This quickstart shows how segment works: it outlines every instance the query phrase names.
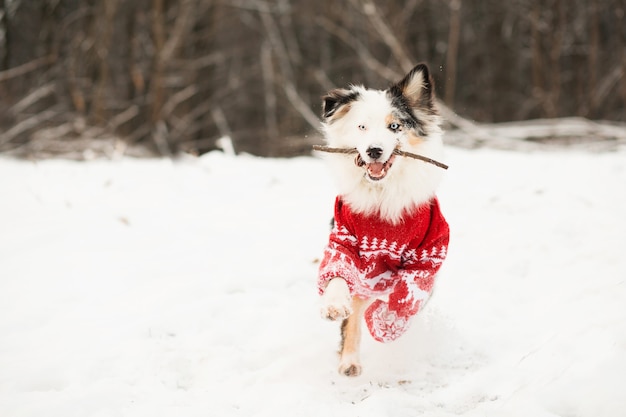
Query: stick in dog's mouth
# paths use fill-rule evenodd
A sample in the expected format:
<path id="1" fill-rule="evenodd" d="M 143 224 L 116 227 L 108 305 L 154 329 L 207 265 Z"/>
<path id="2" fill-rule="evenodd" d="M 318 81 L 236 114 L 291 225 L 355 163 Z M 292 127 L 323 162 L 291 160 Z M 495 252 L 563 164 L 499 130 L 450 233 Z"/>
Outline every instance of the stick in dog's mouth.
<path id="1" fill-rule="evenodd" d="M 365 165 L 365 162 L 359 157 L 357 148 L 336 148 L 325 146 L 317 145 L 313 145 L 313 149 L 317 151 L 333 153 L 339 153 L 348 154 L 357 153 L 357 159 L 355 159 L 355 163 L 360 166 Z M 395 149 L 393 152 L 393 155 L 403 156 L 423 161 L 434 165 L 438 167 L 446 170 L 449 168 L 448 165 L 427 157 L 409 152 L 403 151 L 399 149 Z M 391 161 L 391 157 L 387 162 Z M 388 169 L 389 167 L 385 168 Z"/>

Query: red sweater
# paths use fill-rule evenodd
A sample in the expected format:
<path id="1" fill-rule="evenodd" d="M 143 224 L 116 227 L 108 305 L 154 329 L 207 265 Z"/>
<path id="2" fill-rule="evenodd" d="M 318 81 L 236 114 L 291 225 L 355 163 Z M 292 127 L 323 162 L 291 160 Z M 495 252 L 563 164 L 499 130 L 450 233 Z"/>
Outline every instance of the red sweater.
<path id="1" fill-rule="evenodd" d="M 382 342 L 394 340 L 406 331 L 410 319 L 429 298 L 433 288 L 435 275 L 446 256 L 449 237 L 448 225 L 440 211 L 438 202 L 436 198 L 406 214 L 401 222 L 395 225 L 384 221 L 375 216 L 367 216 L 352 212 L 347 204 L 338 196 L 335 205 L 335 224 L 330 236 L 319 271 L 318 289 L 321 295 L 330 280 L 338 276 L 345 279 L 352 295 L 362 298 L 378 298 L 365 312 L 366 323 L 370 332 L 375 339 Z M 388 295 L 388 302 L 379 298 Z"/>

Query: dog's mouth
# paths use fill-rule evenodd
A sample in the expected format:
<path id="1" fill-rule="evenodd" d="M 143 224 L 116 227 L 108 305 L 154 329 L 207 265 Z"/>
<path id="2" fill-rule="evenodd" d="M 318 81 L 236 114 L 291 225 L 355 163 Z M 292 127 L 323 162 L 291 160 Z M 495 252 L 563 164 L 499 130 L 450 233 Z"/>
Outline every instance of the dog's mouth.
<path id="1" fill-rule="evenodd" d="M 386 177 L 395 159 L 396 155 L 392 154 L 390 158 L 385 162 L 373 161 L 375 162 L 366 163 L 361 157 L 359 153 L 355 159 L 355 164 L 360 167 L 365 167 L 366 172 L 366 176 L 373 181 L 379 181 Z"/>

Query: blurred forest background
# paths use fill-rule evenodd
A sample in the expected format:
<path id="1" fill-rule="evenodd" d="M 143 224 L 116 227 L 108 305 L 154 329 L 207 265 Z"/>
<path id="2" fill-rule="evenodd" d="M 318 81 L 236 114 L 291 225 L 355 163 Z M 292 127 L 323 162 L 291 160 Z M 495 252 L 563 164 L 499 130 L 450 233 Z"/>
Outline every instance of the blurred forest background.
<path id="1" fill-rule="evenodd" d="M 572 116 L 626 123 L 626 5 L 624 0 L 407 0 L 401 1 L 351 0 L 0 0 L 0 151 L 21 155 L 64 152 L 77 147 L 91 147 L 97 152 L 101 142 L 128 150 L 139 145 L 155 154 L 168 155 L 181 151 L 201 154 L 219 146 L 218 139 L 228 135 L 237 151 L 269 156 L 286 156 L 310 152 L 310 144 L 318 141 L 320 98 L 328 89 L 356 82 L 383 89 L 418 62 L 428 62 L 434 75 L 437 93 L 451 126 Z"/>

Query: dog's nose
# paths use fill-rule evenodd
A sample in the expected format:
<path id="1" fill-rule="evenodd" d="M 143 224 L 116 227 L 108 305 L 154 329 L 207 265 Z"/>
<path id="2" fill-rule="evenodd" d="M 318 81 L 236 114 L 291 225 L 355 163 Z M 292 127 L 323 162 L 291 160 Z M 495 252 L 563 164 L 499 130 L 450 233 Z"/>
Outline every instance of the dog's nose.
<path id="1" fill-rule="evenodd" d="M 367 149 L 366 152 L 370 158 L 375 159 L 373 160 L 379 159 L 383 152 L 383 149 L 379 147 L 376 147 L 372 146 Z"/>

